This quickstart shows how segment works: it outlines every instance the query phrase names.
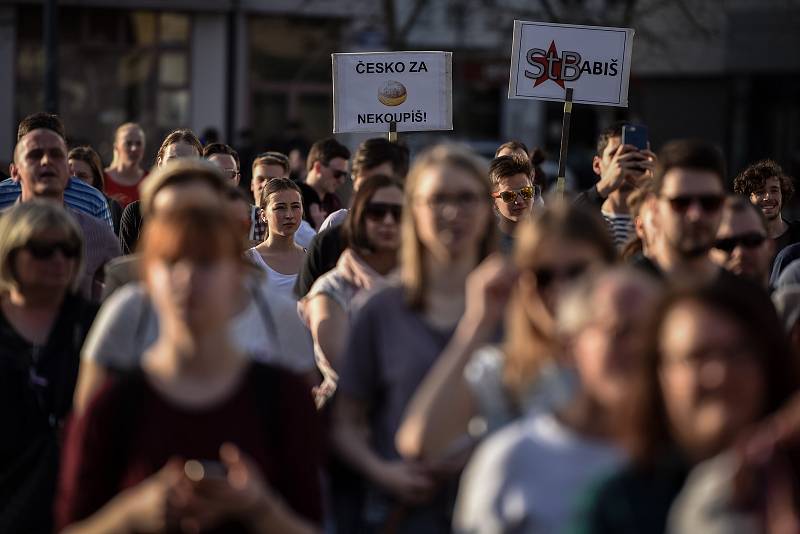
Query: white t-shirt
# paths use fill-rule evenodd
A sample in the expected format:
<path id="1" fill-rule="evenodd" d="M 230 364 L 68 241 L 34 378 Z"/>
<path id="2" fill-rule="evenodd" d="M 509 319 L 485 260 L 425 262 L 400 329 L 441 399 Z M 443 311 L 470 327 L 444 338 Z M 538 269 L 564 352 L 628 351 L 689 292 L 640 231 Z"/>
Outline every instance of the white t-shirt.
<path id="1" fill-rule="evenodd" d="M 302 220 L 300 225 L 294 236 L 294 240 L 297 245 L 305 249 L 309 248 L 311 242 L 316 234 L 314 229 L 306 220 Z"/>
<path id="2" fill-rule="evenodd" d="M 269 294 L 281 294 L 285 296 L 293 298 L 294 295 L 293 290 L 298 274 L 284 274 L 274 270 L 266 263 L 258 251 L 254 247 L 245 252 L 246 257 L 252 261 L 252 263 L 261 269 L 267 274 L 266 281 L 266 287 Z"/>
<path id="3" fill-rule="evenodd" d="M 297 317 L 296 302 L 281 295 L 271 294 L 263 281 L 250 283 L 251 298 L 246 308 L 232 319 L 230 326 L 230 334 L 232 341 L 237 348 L 257 361 L 277 365 L 296 372 L 307 372 L 315 367 L 313 345 L 309 332 Z M 104 302 L 87 336 L 82 352 L 82 358 L 96 361 L 104 366 L 124 370 L 135 368 L 139 363 L 141 356 L 158 338 L 158 318 L 141 283 L 130 283 L 118 289 Z"/>
<path id="4" fill-rule="evenodd" d="M 619 449 L 602 442 L 590 440 L 573 432 L 549 412 L 533 412 L 524 418 L 504 428 L 486 440 L 477 450 L 462 476 L 454 517 L 454 533 L 544 533 L 561 532 L 572 518 L 576 500 L 581 497 L 588 484 L 620 467 L 624 461 L 624 455 Z"/>
<path id="5" fill-rule="evenodd" d="M 319 232 L 323 232 L 323 231 L 333 227 L 341 225 L 347 217 L 348 213 L 348 209 L 339 209 L 326 217 L 326 218 L 320 226 Z"/>

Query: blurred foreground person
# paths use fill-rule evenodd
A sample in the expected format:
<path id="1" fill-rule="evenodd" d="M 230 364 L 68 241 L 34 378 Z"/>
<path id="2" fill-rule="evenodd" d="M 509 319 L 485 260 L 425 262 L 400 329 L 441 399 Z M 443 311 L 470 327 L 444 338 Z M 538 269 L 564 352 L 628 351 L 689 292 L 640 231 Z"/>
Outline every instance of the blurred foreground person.
<path id="1" fill-rule="evenodd" d="M 772 304 L 763 289 L 748 280 L 731 277 L 703 287 L 675 290 L 657 307 L 655 320 L 648 334 L 643 365 L 638 373 L 636 391 L 629 397 L 630 415 L 624 423 L 627 443 L 633 459 L 633 464 L 598 485 L 578 519 L 577 532 L 607 533 L 634 532 L 660 533 L 665 531 L 668 512 L 693 467 L 730 449 L 756 424 L 783 405 L 798 386 L 796 365 Z M 705 532 L 702 527 L 686 532 Z"/>
<path id="2" fill-rule="evenodd" d="M 473 533 L 520 532 L 562 532 L 572 517 L 576 502 L 591 481 L 623 465 L 626 456 L 620 439 L 619 416 L 625 411 L 643 344 L 643 327 L 659 294 L 659 286 L 647 276 L 628 267 L 609 271 L 581 281 L 562 299 L 558 314 L 558 330 L 566 351 L 562 365 L 575 368 L 577 377 L 573 392 L 568 392 L 563 404 L 552 409 L 534 408 L 521 419 L 496 433 L 479 447 L 462 477 L 454 526 L 456 532 Z"/>
<path id="3" fill-rule="evenodd" d="M 142 356 L 141 371 L 109 378 L 68 430 L 56 508 L 58 526 L 70 532 L 172 531 L 180 528 L 203 532 L 309 532 L 321 518 L 319 477 L 320 445 L 315 410 L 306 385 L 299 378 L 276 367 L 252 362 L 231 343 L 227 324 L 246 268 L 237 239 L 239 226 L 226 211 L 208 207 L 187 207 L 149 220 L 143 238 L 143 268 L 146 287 L 160 321 L 159 339 Z"/>
<path id="4" fill-rule="evenodd" d="M 113 148 L 113 161 L 105 171 L 104 189 L 100 189 L 120 204 L 123 209 L 129 204 L 139 199 L 139 187 L 143 179 L 147 176 L 147 172 L 141 167 L 145 149 L 145 133 L 137 123 L 125 123 L 118 127 L 115 132 Z"/>
<path id="5" fill-rule="evenodd" d="M 768 238 L 765 220 L 760 210 L 745 198 L 740 196 L 730 196 L 725 200 L 722 219 L 710 257 L 717 264 L 735 275 L 747 277 L 766 289 L 769 285 L 771 261 L 774 255 L 774 242 Z"/>
<path id="6" fill-rule="evenodd" d="M 555 314 L 563 294 L 580 276 L 614 261 L 615 249 L 603 221 L 595 214 L 578 207 L 555 203 L 519 230 L 511 266 L 501 257 L 492 257 L 472 273 L 467 282 L 466 309 L 449 344 L 415 393 L 406 412 L 396 439 L 398 449 L 405 458 L 433 461 L 471 447 L 475 440 L 527 412 L 532 406 L 547 407 L 561 396 L 563 372 L 553 358 L 555 351 Z M 500 346 L 489 345 L 497 341 L 497 333 L 505 316 L 505 339 Z"/>
<path id="7" fill-rule="evenodd" d="M 82 352 L 83 363 L 76 395 L 76 409 L 82 409 L 88 399 L 101 384 L 108 371 L 131 371 L 139 366 L 141 355 L 154 344 L 159 335 L 160 325 L 149 294 L 141 283 L 129 283 L 119 289 L 106 300 L 88 337 Z M 265 279 L 256 268 L 252 268 L 233 297 L 233 314 L 230 318 L 230 334 L 232 342 L 244 353 L 262 362 L 280 365 L 297 372 L 313 372 L 314 364 L 311 338 L 298 317 L 294 299 L 265 291 Z M 230 186 L 216 166 L 208 162 L 194 159 L 184 159 L 159 167 L 148 179 L 142 191 L 142 208 L 146 218 L 164 216 L 172 211 L 195 207 L 226 206 L 241 226 L 233 243 L 243 254 L 245 250 L 244 228 L 238 203 L 226 198 Z M 141 268 L 141 253 L 124 258 L 117 266 L 132 271 L 126 281 L 139 281 Z"/>
<path id="8" fill-rule="evenodd" d="M 79 352 L 98 307 L 75 293 L 83 259 L 81 230 L 63 208 L 52 203 L 35 200 L 14 206 L 0 218 L 0 406 L 4 437 L 0 442 L 0 532 L 52 532 L 52 504 L 57 476 L 62 424 L 70 412 L 79 364 Z"/>
<path id="9" fill-rule="evenodd" d="M 455 473 L 434 463 L 424 464 L 401 459 L 394 445 L 394 437 L 409 399 L 447 344 L 464 311 L 464 285 L 466 277 L 493 248 L 495 227 L 489 202 L 490 186 L 485 165 L 477 156 L 460 148 L 443 145 L 433 148 L 417 159 L 407 178 L 402 228 L 401 285 L 381 290 L 365 304 L 353 321 L 344 351 L 339 392 L 334 405 L 333 441 L 337 453 L 367 480 L 368 488 L 359 526 L 351 528 L 339 525 L 343 531 L 428 533 L 449 532 L 455 485 Z"/>
<path id="10" fill-rule="evenodd" d="M 341 367 L 342 352 L 351 321 L 369 293 L 380 289 L 389 282 L 388 277 L 397 265 L 400 242 L 400 225 L 403 206 L 403 185 L 396 179 L 381 175 L 376 175 L 363 180 L 355 196 L 343 229 L 346 248 L 335 268 L 319 278 L 299 304 L 299 310 L 313 337 L 317 362 L 325 380 L 316 392 L 317 403 L 319 407 L 333 394 Z"/>

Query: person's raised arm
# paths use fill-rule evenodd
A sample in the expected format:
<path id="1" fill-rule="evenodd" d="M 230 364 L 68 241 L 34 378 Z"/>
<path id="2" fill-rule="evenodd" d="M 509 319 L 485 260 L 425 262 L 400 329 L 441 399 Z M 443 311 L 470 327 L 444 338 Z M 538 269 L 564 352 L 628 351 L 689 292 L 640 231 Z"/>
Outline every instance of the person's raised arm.
<path id="1" fill-rule="evenodd" d="M 513 269 L 501 255 L 494 255 L 486 260 L 471 273 L 467 280 L 466 309 L 449 344 L 416 391 L 409 404 L 395 439 L 396 448 L 404 458 L 421 460 L 434 463 L 449 455 L 452 445 L 466 433 L 470 419 L 476 415 L 477 407 L 463 373 L 475 350 L 492 340 L 503 315 L 510 292 L 516 278 Z"/>

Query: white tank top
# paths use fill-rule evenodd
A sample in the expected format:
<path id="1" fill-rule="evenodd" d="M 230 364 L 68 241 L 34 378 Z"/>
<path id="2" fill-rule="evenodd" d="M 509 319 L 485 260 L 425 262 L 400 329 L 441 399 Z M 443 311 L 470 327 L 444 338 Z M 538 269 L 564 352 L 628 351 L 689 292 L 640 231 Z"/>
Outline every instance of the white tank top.
<path id="1" fill-rule="evenodd" d="M 266 287 L 268 292 L 276 292 L 295 299 L 293 290 L 298 273 L 292 274 L 284 274 L 274 270 L 266 263 L 261 255 L 255 248 L 251 248 L 245 254 L 252 263 L 266 272 L 267 276 Z"/>

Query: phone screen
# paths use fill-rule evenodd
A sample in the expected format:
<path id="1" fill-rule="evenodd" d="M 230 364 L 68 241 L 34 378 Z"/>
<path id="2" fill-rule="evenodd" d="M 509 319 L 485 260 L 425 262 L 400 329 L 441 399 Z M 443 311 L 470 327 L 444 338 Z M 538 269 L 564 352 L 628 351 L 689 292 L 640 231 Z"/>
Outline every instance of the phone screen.
<path id="1" fill-rule="evenodd" d="M 648 149 L 648 131 L 646 126 L 640 125 L 624 125 L 622 129 L 622 135 L 621 140 L 622 144 L 632 145 L 641 150 Z"/>

